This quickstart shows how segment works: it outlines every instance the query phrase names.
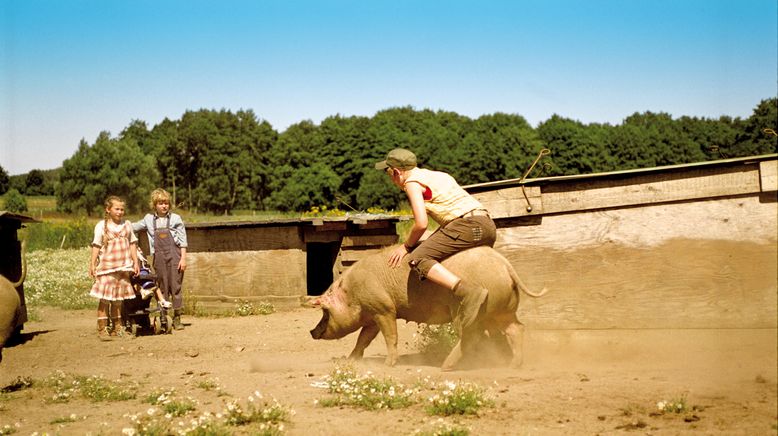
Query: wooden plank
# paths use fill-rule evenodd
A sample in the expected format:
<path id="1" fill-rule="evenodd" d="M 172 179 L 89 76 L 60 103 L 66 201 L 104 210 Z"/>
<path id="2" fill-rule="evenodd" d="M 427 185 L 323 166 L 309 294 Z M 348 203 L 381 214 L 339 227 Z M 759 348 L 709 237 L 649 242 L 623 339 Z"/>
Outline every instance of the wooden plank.
<path id="1" fill-rule="evenodd" d="M 187 255 L 188 267 L 183 284 L 185 291 L 195 296 L 220 296 L 226 298 L 238 298 L 252 296 L 274 296 L 307 295 L 306 253 L 298 249 L 285 250 L 200 253 L 192 253 Z"/>
<path id="2" fill-rule="evenodd" d="M 778 189 L 778 160 L 773 160 L 769 161 L 762 161 L 759 163 L 760 183 L 762 192 L 777 191 Z"/>
<path id="3" fill-rule="evenodd" d="M 501 218 L 523 216 L 533 214 L 535 215 L 543 213 L 543 206 L 540 187 L 536 186 L 525 186 L 525 191 L 529 199 L 529 203 L 522 192 L 521 187 L 516 187 L 504 188 L 493 191 L 485 191 L 471 194 L 488 209 L 492 218 Z M 528 211 L 528 206 L 532 207 Z"/>
<path id="4" fill-rule="evenodd" d="M 670 179 L 667 174 L 661 179 L 651 176 L 642 176 L 627 180 L 599 180 L 595 182 L 585 182 L 572 185 L 557 186 L 552 189 L 543 189 L 543 213 L 555 213 L 650 204 L 748 194 L 760 191 L 759 171 L 753 166 L 743 166 L 716 174 L 712 174 L 699 170 L 689 171 Z"/>
<path id="5" fill-rule="evenodd" d="M 342 232 L 336 231 L 317 231 L 307 226 L 304 230 L 304 242 L 308 243 L 313 242 L 337 242 L 341 240 L 342 236 Z"/>
<path id="6" fill-rule="evenodd" d="M 335 230 L 338 231 L 342 231 L 347 229 L 348 225 L 347 221 L 343 220 L 337 221 L 326 221 L 322 219 L 314 219 L 312 222 L 316 231 L 331 231 Z"/>
<path id="7" fill-rule="evenodd" d="M 368 221 L 364 223 L 358 225 L 358 229 L 384 229 L 382 228 L 391 229 L 395 229 L 395 222 L 382 220 L 375 220 L 373 221 Z"/>
<path id="8" fill-rule="evenodd" d="M 213 252 L 294 249 L 303 249 L 303 244 L 298 227 L 255 227 L 200 229 L 186 230 L 189 244 L 188 252 Z"/>
<path id="9" fill-rule="evenodd" d="M 359 235 L 345 236 L 342 241 L 342 247 L 376 246 L 387 246 L 397 244 L 399 238 L 397 234 L 390 235 L 379 235 L 371 236 L 369 235 L 365 236 Z"/>

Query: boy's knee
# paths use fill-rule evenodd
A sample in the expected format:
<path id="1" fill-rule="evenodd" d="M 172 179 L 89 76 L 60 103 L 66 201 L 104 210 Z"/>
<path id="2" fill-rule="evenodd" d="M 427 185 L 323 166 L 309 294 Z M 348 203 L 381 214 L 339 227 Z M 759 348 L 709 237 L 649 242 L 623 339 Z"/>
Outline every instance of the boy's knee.
<path id="1" fill-rule="evenodd" d="M 437 262 L 432 259 L 411 259 L 408 263 L 412 270 L 414 270 L 418 275 L 421 281 L 425 280 L 432 266 Z"/>

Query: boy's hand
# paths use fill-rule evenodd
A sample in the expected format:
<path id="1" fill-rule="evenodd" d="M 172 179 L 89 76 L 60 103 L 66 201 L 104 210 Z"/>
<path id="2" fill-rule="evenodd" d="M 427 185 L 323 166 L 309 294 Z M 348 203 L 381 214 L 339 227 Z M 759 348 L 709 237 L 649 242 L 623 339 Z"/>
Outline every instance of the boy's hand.
<path id="1" fill-rule="evenodd" d="M 404 245 L 401 245 L 392 250 L 390 254 L 388 263 L 390 267 L 395 268 L 399 266 L 403 258 L 408 252 Z"/>
<path id="2" fill-rule="evenodd" d="M 178 266 L 178 270 L 181 272 L 184 272 L 186 268 L 186 262 L 185 258 L 182 257 L 179 262 Z"/>

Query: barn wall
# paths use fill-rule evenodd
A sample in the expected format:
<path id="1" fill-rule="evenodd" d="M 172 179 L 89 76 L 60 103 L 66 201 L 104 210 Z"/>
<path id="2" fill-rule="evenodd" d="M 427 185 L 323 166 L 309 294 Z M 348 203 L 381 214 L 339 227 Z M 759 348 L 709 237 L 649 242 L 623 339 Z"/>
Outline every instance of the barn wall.
<path id="1" fill-rule="evenodd" d="M 267 226 L 259 227 L 188 228 L 189 249 L 187 255 L 188 265 L 183 284 L 184 291 L 200 302 L 220 302 L 233 303 L 238 299 L 254 300 L 261 296 L 282 297 L 306 295 L 306 256 L 299 229 L 295 226 Z"/>
<path id="2" fill-rule="evenodd" d="M 270 301 L 277 305 L 298 305 L 300 297 L 310 294 L 319 294 L 352 263 L 363 256 L 398 241 L 394 223 L 403 218 L 379 216 L 361 217 L 355 216 L 329 219 L 317 218 L 313 219 L 270 221 L 251 223 L 198 223 L 187 228 L 189 247 L 187 251 L 188 266 L 183 283 L 184 292 L 203 309 L 233 307 L 239 300 L 256 301 Z M 338 255 L 322 256 L 322 250 L 313 250 L 308 244 L 331 245 Z"/>
<path id="3" fill-rule="evenodd" d="M 529 326 L 546 329 L 671 328 L 775 328 L 777 300 L 776 203 L 759 201 L 759 197 L 742 197 L 548 216 L 544 216 L 540 225 L 499 228 L 496 248 L 508 258 L 528 286 L 534 289 L 548 288 L 550 293 L 539 299 L 525 298 L 520 305 L 519 318 Z"/>

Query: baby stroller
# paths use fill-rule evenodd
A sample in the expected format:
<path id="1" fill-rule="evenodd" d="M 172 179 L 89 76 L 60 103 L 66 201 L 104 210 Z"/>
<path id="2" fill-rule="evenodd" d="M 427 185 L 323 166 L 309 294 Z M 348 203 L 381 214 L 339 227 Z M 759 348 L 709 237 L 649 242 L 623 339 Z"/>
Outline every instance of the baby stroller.
<path id="1" fill-rule="evenodd" d="M 124 300 L 123 309 L 123 318 L 126 322 L 127 329 L 135 336 L 149 334 L 172 333 L 172 319 L 168 312 L 170 306 L 168 302 L 162 301 L 157 297 L 159 291 L 156 281 L 156 275 L 152 273 L 150 266 L 140 250 L 137 251 L 140 265 L 138 276 L 131 277 L 131 281 L 135 294 L 135 299 Z M 156 304 L 151 306 L 152 298 Z"/>

